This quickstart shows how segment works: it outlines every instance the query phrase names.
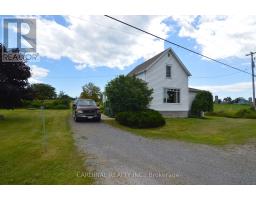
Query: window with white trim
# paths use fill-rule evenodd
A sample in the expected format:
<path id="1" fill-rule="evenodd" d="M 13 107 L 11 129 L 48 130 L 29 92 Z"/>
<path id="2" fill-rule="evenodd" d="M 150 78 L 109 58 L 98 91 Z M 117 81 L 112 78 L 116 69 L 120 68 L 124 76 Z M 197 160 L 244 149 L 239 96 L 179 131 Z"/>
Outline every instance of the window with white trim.
<path id="1" fill-rule="evenodd" d="M 164 97 L 163 102 L 166 103 L 180 103 L 180 89 L 176 89 L 164 88 Z"/>
<path id="2" fill-rule="evenodd" d="M 170 65 L 166 65 L 166 78 L 171 78 L 171 66 Z"/>

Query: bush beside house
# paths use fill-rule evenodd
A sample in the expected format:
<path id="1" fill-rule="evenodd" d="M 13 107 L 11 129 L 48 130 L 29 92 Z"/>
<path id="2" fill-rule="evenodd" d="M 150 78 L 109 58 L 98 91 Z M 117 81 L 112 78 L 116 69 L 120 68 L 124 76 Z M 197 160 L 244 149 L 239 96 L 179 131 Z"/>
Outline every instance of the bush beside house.
<path id="1" fill-rule="evenodd" d="M 203 113 L 206 112 L 212 112 L 213 110 L 213 98 L 212 94 L 208 91 L 202 91 L 198 92 L 193 102 L 192 103 L 190 115 L 193 117 L 203 117 Z"/>
<path id="2" fill-rule="evenodd" d="M 144 111 L 133 112 L 129 111 L 125 112 L 121 112 L 116 115 L 116 119 L 120 124 L 134 128 L 150 128 L 157 127 L 165 125 L 165 120 L 159 112 L 152 110 L 142 110 Z"/>
<path id="3" fill-rule="evenodd" d="M 120 76 L 112 80 L 106 85 L 105 92 L 107 99 L 112 110 L 114 115 L 117 113 L 121 112 L 130 111 L 140 111 L 146 109 L 152 99 L 152 96 L 153 90 L 147 87 L 147 83 L 142 80 L 135 77 L 120 75 Z"/>
<path id="4" fill-rule="evenodd" d="M 147 109 L 149 104 L 152 99 L 153 90 L 148 88 L 147 83 L 142 80 L 132 76 L 127 76 L 121 75 L 108 83 L 105 89 L 105 93 L 107 97 L 104 108 L 104 113 L 105 113 L 111 116 L 115 116 L 116 120 L 121 124 L 127 126 L 135 128 L 148 128 L 161 126 L 165 124 L 165 120 L 159 112 Z"/>

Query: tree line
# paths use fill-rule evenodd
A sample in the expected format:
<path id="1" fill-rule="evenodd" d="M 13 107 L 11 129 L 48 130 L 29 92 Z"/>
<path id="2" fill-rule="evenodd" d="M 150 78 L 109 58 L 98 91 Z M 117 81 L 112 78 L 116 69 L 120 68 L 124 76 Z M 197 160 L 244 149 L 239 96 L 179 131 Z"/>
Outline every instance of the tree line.
<path id="1" fill-rule="evenodd" d="M 5 46 L 0 43 L 0 108 L 4 108 L 11 109 L 22 106 L 23 101 L 43 100 L 64 99 L 73 99 L 73 98 L 61 91 L 57 95 L 56 90 L 52 85 L 41 83 L 29 84 L 28 80 L 31 76 L 31 69 L 24 60 L 22 60 L 15 62 L 3 62 L 2 57 L 2 53 L 14 53 L 18 54 L 20 53 L 19 49 L 14 49 L 8 52 Z M 102 93 L 99 88 L 92 83 L 88 83 L 82 87 L 82 91 L 80 97 L 83 98 L 89 98 L 93 99 L 97 102 L 102 102 Z"/>

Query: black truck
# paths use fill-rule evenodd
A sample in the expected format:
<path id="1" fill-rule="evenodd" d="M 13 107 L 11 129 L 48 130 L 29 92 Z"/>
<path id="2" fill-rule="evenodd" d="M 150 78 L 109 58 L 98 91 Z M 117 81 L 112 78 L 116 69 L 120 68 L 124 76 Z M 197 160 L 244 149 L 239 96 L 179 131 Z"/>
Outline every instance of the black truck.
<path id="1" fill-rule="evenodd" d="M 74 122 L 75 121 L 77 122 L 83 119 L 93 119 L 97 121 L 101 121 L 101 115 L 100 110 L 97 106 L 96 102 L 94 100 L 90 99 L 77 99 L 73 102 L 72 109 Z"/>

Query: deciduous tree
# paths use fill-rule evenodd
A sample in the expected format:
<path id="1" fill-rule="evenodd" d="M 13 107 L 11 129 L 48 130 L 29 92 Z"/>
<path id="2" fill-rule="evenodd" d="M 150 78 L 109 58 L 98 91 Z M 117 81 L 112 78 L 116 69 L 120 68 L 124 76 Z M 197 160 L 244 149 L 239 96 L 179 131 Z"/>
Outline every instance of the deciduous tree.
<path id="1" fill-rule="evenodd" d="M 15 49 L 10 52 L 7 52 L 7 51 L 4 45 L 0 44 L 0 108 L 14 108 L 21 105 L 21 101 L 26 93 L 26 89 L 29 87 L 28 79 L 31 75 L 29 66 L 26 65 L 25 61 L 13 62 L 4 62 L 2 59 L 3 53 L 10 53 L 12 52 L 17 54 L 21 54 L 20 53 L 19 49 Z"/>
<path id="2" fill-rule="evenodd" d="M 83 91 L 81 92 L 80 97 L 82 98 L 86 98 L 95 100 L 97 102 L 101 102 L 102 100 L 102 94 L 100 88 L 94 84 L 90 82 L 89 83 L 84 85 L 82 88 Z"/>
<path id="3" fill-rule="evenodd" d="M 35 99 L 42 100 L 52 99 L 56 98 L 57 94 L 56 96 L 55 88 L 48 84 L 40 83 L 35 83 L 37 84 L 32 84 L 31 87 L 34 93 L 34 95 Z"/>

